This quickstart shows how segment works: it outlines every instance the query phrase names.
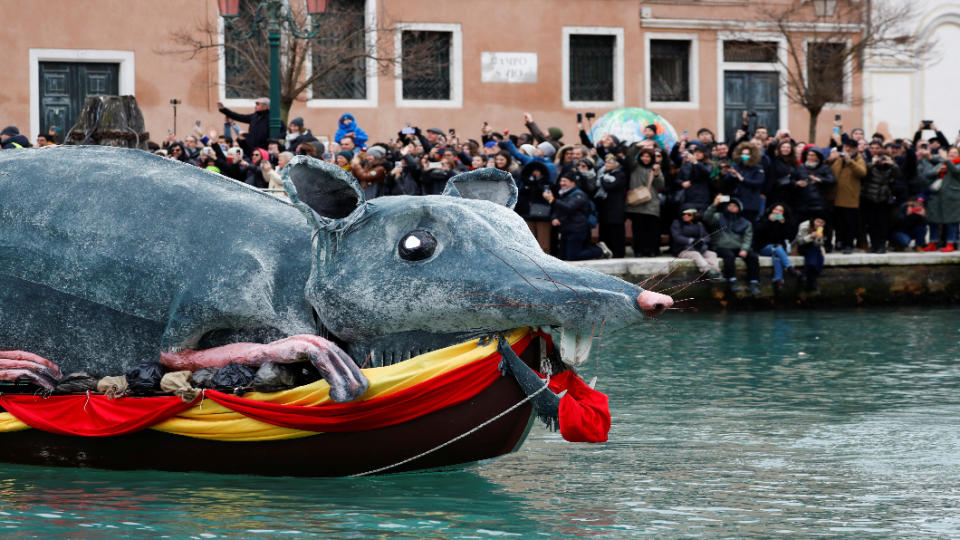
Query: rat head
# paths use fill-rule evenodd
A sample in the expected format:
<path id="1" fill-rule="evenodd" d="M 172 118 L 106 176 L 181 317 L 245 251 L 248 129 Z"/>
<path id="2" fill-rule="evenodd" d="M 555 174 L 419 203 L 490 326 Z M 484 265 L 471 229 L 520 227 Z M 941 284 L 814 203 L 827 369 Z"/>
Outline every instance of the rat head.
<path id="1" fill-rule="evenodd" d="M 561 328 L 561 357 L 569 363 L 579 363 L 587 359 L 592 336 L 637 322 L 649 313 L 662 311 L 673 302 L 667 296 L 643 290 L 625 281 L 550 257 L 542 252 L 523 219 L 512 210 L 517 198 L 517 188 L 510 174 L 489 167 L 452 177 L 440 196 L 394 196 L 365 201 L 358 183 L 342 169 L 299 155 L 284 170 L 284 188 L 314 228 L 314 262 L 306 293 L 326 329 L 349 345 L 353 356 L 373 354 L 374 364 L 389 363 L 480 335 L 527 326 Z"/>

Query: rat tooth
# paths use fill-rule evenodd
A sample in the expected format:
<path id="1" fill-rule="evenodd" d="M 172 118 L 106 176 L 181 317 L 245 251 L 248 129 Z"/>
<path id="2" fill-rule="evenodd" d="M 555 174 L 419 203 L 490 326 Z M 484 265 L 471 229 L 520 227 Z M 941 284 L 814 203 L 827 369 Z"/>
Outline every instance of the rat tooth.
<path id="1" fill-rule="evenodd" d="M 565 328 L 561 328 L 560 337 L 560 354 L 562 362 L 572 365 L 576 365 L 576 347 L 577 337 L 576 333 Z"/>
<path id="2" fill-rule="evenodd" d="M 580 366 L 588 361 L 590 352 L 592 345 L 592 334 L 577 334 L 576 345 L 576 355 L 575 366 Z"/>

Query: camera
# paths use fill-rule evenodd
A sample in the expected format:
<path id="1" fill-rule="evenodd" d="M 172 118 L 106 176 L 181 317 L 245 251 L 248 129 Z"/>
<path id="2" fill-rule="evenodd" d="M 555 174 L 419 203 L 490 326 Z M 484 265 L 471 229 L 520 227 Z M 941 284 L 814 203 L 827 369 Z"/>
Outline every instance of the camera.
<path id="1" fill-rule="evenodd" d="M 582 113 L 577 112 L 577 122 L 580 123 L 582 122 Z"/>
<path id="2" fill-rule="evenodd" d="M 595 118 L 595 113 L 591 112 L 586 112 L 585 115 L 586 118 L 589 119 Z"/>
<path id="3" fill-rule="evenodd" d="M 924 129 L 931 129 L 933 121 L 931 120 L 922 120 L 922 124 Z"/>
<path id="4" fill-rule="evenodd" d="M 179 105 L 183 102 L 179 99 L 174 98 L 169 101 L 171 105 Z"/>

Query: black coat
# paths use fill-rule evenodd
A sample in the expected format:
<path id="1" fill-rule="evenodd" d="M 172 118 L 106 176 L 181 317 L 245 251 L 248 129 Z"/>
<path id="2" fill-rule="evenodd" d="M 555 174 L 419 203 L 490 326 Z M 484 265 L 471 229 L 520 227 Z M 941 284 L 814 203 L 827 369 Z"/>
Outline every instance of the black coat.
<path id="1" fill-rule="evenodd" d="M 235 121 L 248 123 L 249 127 L 245 141 L 248 147 L 243 149 L 246 155 L 252 154 L 253 148 L 261 148 L 266 149 L 268 145 L 269 135 L 269 110 L 257 111 L 250 114 L 240 114 L 226 108 L 223 108 L 218 111 Z"/>
<path id="2" fill-rule="evenodd" d="M 805 214 L 824 211 L 829 205 L 825 197 L 825 192 L 837 183 L 829 164 L 822 163 L 817 167 L 811 170 L 804 165 L 800 165 L 797 170 L 797 180 L 802 180 L 808 182 L 804 188 L 794 184 L 791 203 L 795 212 Z M 816 176 L 822 182 L 814 183 L 809 180 L 810 175 Z"/>
<path id="3" fill-rule="evenodd" d="M 569 191 L 557 197 L 552 204 L 551 217 L 560 221 L 560 232 L 571 234 L 590 234 L 590 228 L 588 220 L 590 212 L 590 202 L 586 194 L 574 187 Z"/>
<path id="4" fill-rule="evenodd" d="M 671 252 L 676 255 L 685 250 L 692 250 L 702 253 L 708 250 L 708 243 L 706 239 L 708 235 L 706 228 L 701 221 L 692 221 L 688 223 L 684 222 L 682 217 L 673 221 L 670 228 L 671 242 Z"/>
<path id="5" fill-rule="evenodd" d="M 754 249 L 759 250 L 768 245 L 777 245 L 784 246 L 787 241 L 792 241 L 796 234 L 796 227 L 790 218 L 786 216 L 783 221 L 772 221 L 765 216 L 756 223 L 753 241 Z"/>
<path id="6" fill-rule="evenodd" d="M 604 167 L 598 174 L 598 181 L 606 194 L 604 198 L 594 197 L 594 202 L 597 208 L 598 216 L 598 222 L 602 224 L 618 224 L 622 225 L 625 221 L 626 190 L 628 183 L 628 179 L 625 169 L 619 165 L 615 170 L 607 171 Z"/>
<path id="7" fill-rule="evenodd" d="M 893 196 L 892 186 L 893 182 L 900 176 L 900 168 L 895 164 L 889 164 L 880 162 L 869 164 L 867 175 L 861 180 L 861 197 L 874 203 L 888 203 Z"/>
<path id="8" fill-rule="evenodd" d="M 685 195 L 684 200 L 686 204 L 695 207 L 702 212 L 710 205 L 712 201 L 710 185 L 710 176 L 712 172 L 712 164 L 707 161 L 696 162 L 698 163 L 688 162 L 684 163 L 679 172 L 676 180 L 677 184 L 681 184 L 689 179 L 691 186 L 685 190 Z"/>

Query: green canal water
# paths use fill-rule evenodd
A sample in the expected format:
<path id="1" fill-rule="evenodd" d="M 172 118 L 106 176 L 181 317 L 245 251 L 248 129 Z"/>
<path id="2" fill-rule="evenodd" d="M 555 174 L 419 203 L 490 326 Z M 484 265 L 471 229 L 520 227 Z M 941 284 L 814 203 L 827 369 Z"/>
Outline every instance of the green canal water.
<path id="1" fill-rule="evenodd" d="M 614 423 L 609 444 L 571 444 L 538 426 L 518 453 L 453 472 L 409 474 L 359 479 L 271 479 L 237 476 L 55 469 L 0 465 L 0 536 L 125 537 L 363 538 L 370 537 L 449 538 L 525 537 L 620 538 L 819 536 L 858 538 L 960 538 L 960 308 L 903 310 L 767 312 L 705 315 L 676 312 L 654 323 L 602 338 L 598 360 L 586 367 L 585 376 L 599 376 L 598 388 L 609 394 Z"/>

